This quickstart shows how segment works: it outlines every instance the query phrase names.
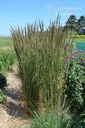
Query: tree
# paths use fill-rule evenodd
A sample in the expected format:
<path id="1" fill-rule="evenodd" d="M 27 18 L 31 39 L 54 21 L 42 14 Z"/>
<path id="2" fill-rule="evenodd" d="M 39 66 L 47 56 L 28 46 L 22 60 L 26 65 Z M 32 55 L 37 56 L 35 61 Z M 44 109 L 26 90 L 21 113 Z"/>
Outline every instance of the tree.
<path id="1" fill-rule="evenodd" d="M 85 27 L 85 16 L 81 15 L 83 16 L 79 16 L 81 17 L 78 19 L 78 25 L 81 27 Z"/>
<path id="2" fill-rule="evenodd" d="M 76 23 L 77 20 L 75 15 L 73 14 L 71 15 L 70 16 L 67 21 L 66 23 L 66 27 L 72 30 L 73 29 L 75 29 Z"/>

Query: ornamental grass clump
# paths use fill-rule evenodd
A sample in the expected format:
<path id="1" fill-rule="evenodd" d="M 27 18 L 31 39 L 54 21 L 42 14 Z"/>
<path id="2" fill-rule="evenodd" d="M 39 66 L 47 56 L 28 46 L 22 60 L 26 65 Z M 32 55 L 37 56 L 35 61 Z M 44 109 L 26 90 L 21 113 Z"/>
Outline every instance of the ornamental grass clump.
<path id="1" fill-rule="evenodd" d="M 38 113 L 34 113 L 34 119 L 32 125 L 31 123 L 31 128 L 71 128 L 70 125 L 71 117 L 69 116 L 68 118 L 67 113 L 67 111 L 64 111 L 64 113 L 59 112 L 61 111 L 55 112 L 53 110 L 49 110 L 44 114 Z"/>
<path id="2" fill-rule="evenodd" d="M 83 108 L 84 104 L 85 106 L 85 52 L 82 50 L 78 51 L 71 52 L 73 53 L 70 55 L 70 56 L 66 71 L 66 93 L 67 99 L 69 102 L 71 106 L 71 110 L 75 112 L 80 109 Z"/>
<path id="3" fill-rule="evenodd" d="M 28 109 L 32 111 L 32 112 L 37 109 L 48 108 L 48 107 L 52 108 L 56 108 L 59 101 L 60 95 L 61 95 L 61 91 L 64 85 L 64 78 L 65 62 L 68 55 L 68 51 L 70 47 L 71 43 L 72 42 L 69 43 L 66 41 L 67 35 L 66 31 L 61 29 L 59 22 L 59 18 L 56 18 L 58 19 L 54 22 L 50 22 L 49 26 L 48 26 L 46 30 L 44 27 L 44 23 L 40 21 L 37 23 L 36 21 L 34 24 L 30 25 L 28 24 L 24 29 L 17 27 L 19 28 L 13 28 L 11 29 L 13 44 L 14 42 L 14 46 L 18 61 L 19 67 L 19 71 L 22 82 L 22 87 L 23 91 L 26 101 Z"/>
<path id="4" fill-rule="evenodd" d="M 39 113 L 34 113 L 34 119 L 31 125 L 31 128 L 85 128 L 85 111 L 83 111 L 80 113 L 77 114 L 79 115 L 74 114 L 68 115 L 68 109 L 64 108 L 66 109 L 62 112 L 62 109 L 59 110 L 59 108 L 57 112 L 55 112 L 52 110 L 50 110 L 48 109 L 47 113 L 43 114 Z"/>

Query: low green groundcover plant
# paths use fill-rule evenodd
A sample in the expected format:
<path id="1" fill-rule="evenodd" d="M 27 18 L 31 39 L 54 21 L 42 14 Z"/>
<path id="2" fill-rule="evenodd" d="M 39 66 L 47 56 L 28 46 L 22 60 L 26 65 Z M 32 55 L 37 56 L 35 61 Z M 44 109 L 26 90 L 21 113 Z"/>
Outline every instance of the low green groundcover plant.
<path id="1" fill-rule="evenodd" d="M 67 99 L 69 102 L 71 106 L 73 111 L 75 111 L 79 109 L 83 106 L 84 106 L 85 102 L 85 52 L 82 50 L 78 51 L 76 51 L 72 52 L 72 53 L 69 57 L 69 59 L 67 63 L 68 63 L 67 65 L 66 72 L 66 76 L 65 80 L 66 84 L 66 89 L 65 93 L 67 97 Z"/>
<path id="2" fill-rule="evenodd" d="M 2 102 L 5 96 L 4 95 L 2 90 L 0 88 L 0 104 Z"/>
<path id="3" fill-rule="evenodd" d="M 15 61 L 15 54 L 13 50 L 4 50 L 6 51 L 1 50 L 0 53 L 0 72 L 9 70 L 10 68 L 11 70 L 11 67 Z"/>

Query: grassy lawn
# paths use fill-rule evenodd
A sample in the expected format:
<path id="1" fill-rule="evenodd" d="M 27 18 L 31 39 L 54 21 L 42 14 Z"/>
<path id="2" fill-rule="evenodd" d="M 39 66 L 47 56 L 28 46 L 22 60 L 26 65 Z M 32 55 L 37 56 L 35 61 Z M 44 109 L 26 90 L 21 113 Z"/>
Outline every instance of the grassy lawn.
<path id="1" fill-rule="evenodd" d="M 11 37 L 0 37 L 0 49 L 8 49 L 13 48 L 13 43 Z"/>
<path id="2" fill-rule="evenodd" d="M 15 53 L 13 49 L 13 45 L 12 38 L 10 37 L 0 37 L 0 72 L 4 73 L 8 70 L 10 70 L 15 61 Z"/>
<path id="3" fill-rule="evenodd" d="M 85 38 L 75 38 L 74 40 L 75 44 L 77 42 L 85 42 Z"/>
<path id="4" fill-rule="evenodd" d="M 6 48 L 10 47 L 8 48 L 13 48 L 13 43 L 11 37 L 0 37 L 0 49 L 4 47 L 8 47 Z M 85 42 L 85 38 L 75 38 L 74 40 L 75 44 L 77 42 Z"/>

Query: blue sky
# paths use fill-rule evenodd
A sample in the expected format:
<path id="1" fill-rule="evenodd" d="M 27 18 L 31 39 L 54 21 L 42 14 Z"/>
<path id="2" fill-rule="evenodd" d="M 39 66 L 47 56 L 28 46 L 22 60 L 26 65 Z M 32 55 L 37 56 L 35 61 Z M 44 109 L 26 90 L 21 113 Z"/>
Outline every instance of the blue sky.
<path id="1" fill-rule="evenodd" d="M 68 18 L 71 14 L 75 14 L 77 17 L 78 19 L 81 15 L 85 15 L 85 0 L 77 0 L 79 1 L 71 0 L 0 0 L 0 35 L 10 35 L 10 32 L 11 26 L 14 27 L 20 26 L 23 27 L 28 23 L 34 23 L 34 21 L 39 19 L 44 21 L 45 26 L 48 26 L 50 19 L 53 20 L 55 20 L 57 16 L 58 12 L 60 12 L 61 16 L 61 24 L 64 25 Z"/>

